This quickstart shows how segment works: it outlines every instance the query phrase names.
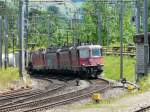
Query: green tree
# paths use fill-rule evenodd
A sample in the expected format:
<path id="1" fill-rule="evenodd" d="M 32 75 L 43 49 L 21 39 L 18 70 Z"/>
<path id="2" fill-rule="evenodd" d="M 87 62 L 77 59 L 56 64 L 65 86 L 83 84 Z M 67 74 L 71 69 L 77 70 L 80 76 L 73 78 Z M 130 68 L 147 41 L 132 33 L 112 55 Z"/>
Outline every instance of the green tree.
<path id="1" fill-rule="evenodd" d="M 106 45 L 107 30 L 106 28 L 107 22 L 109 22 L 109 26 L 108 26 L 110 30 L 109 35 L 111 44 L 112 43 L 116 43 L 120 41 L 120 26 L 119 17 L 120 9 L 120 5 L 116 3 L 117 4 L 106 4 L 99 2 L 95 4 L 96 3 L 86 2 L 85 3 L 83 6 L 85 12 L 83 17 L 85 29 L 87 32 L 83 35 L 90 36 L 87 38 L 91 38 L 88 40 L 94 41 L 92 42 L 97 42 L 97 38 L 98 30 L 97 24 L 98 18 L 96 14 L 96 11 L 98 8 L 102 17 L 102 23 L 101 21 L 102 30 L 101 28 L 102 34 L 101 33 L 102 38 L 102 44 L 105 45 Z M 131 17 L 132 17 L 134 13 L 133 12 L 133 4 L 131 3 L 125 3 L 124 6 L 125 10 L 124 11 L 124 42 L 127 43 L 132 43 L 133 34 L 135 33 L 135 25 L 131 23 Z M 105 21 L 107 20 L 108 17 L 109 19 L 109 21 Z M 97 8 L 96 10 L 96 6 L 97 4 Z"/>

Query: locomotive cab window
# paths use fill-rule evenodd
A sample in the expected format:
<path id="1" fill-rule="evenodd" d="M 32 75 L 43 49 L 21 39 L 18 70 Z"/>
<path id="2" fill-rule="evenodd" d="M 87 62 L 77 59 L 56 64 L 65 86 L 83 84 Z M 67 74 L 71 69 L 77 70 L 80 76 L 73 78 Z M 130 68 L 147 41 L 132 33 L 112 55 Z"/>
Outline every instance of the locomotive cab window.
<path id="1" fill-rule="evenodd" d="M 92 50 L 92 56 L 101 56 L 101 54 L 100 49 L 96 48 L 95 48 L 93 49 Z"/>
<path id="2" fill-rule="evenodd" d="M 87 49 L 81 49 L 80 48 L 79 53 L 80 58 L 89 58 L 89 50 Z"/>

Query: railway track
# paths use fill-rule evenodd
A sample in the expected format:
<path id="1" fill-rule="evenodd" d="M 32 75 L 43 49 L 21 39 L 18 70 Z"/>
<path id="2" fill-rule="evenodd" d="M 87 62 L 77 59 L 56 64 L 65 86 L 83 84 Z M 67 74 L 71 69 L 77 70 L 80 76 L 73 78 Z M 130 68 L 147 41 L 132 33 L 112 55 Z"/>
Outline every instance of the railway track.
<path id="1" fill-rule="evenodd" d="M 149 106 L 143 107 L 142 107 L 139 109 L 133 112 L 150 112 L 150 104 Z"/>
<path id="2" fill-rule="evenodd" d="M 0 112 L 4 112 L 15 111 L 17 110 L 23 112 L 34 112 L 43 110 L 47 110 L 49 108 L 64 104 L 71 103 L 74 101 L 78 100 L 82 98 L 89 97 L 93 92 L 97 92 L 101 91 L 101 92 L 108 88 L 109 87 L 109 83 L 108 82 L 103 80 L 102 82 L 102 80 L 97 82 L 93 80 L 94 81 L 90 81 L 94 84 L 92 84 L 88 87 L 80 90 L 66 93 L 60 95 L 50 96 L 49 97 L 40 99 L 18 104 L 12 105 L 1 107 L 0 108 Z"/>
<path id="3" fill-rule="evenodd" d="M 39 90 L 31 90 L 29 91 L 23 91 L 25 92 L 21 91 L 23 92 L 16 94 L 9 95 L 11 96 L 6 96 L 0 97 L 0 107 L 6 103 L 8 102 L 12 102 L 13 99 L 16 99 L 22 97 L 27 97 L 38 94 L 43 93 Z"/>
<path id="4" fill-rule="evenodd" d="M 45 98 L 51 94 L 51 95 L 60 90 L 64 88 L 66 86 L 64 85 L 60 86 L 56 86 L 55 88 L 47 90 L 42 92 L 42 91 L 30 93 L 26 96 L 21 96 L 23 97 L 19 96 L 18 97 L 17 95 L 18 99 L 13 99 L 15 98 L 14 96 L 12 100 L 8 98 L 9 102 L 6 103 L 2 105 L 0 105 L 0 108 L 3 107 L 7 106 L 21 103 L 26 102 L 31 100 L 42 99 L 40 98 Z"/>
<path id="5" fill-rule="evenodd" d="M 65 84 L 61 84 L 63 85 L 54 85 L 54 86 L 53 88 L 48 86 L 47 85 L 46 90 L 33 90 L 23 93 L 12 95 L 8 97 L 9 96 L 5 96 L 2 98 L 0 100 L 1 104 L 0 102 L 0 108 L 7 106 L 21 103 L 26 102 L 32 100 L 43 98 L 48 97 L 46 96 L 51 95 L 58 91 L 59 91 L 64 88 L 65 88 Z"/>

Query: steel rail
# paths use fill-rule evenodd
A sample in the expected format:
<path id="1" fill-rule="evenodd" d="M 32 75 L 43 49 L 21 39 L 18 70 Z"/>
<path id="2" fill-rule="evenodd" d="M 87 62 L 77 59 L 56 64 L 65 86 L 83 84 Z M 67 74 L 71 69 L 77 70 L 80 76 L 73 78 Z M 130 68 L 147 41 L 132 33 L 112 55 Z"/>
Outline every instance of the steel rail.
<path id="1" fill-rule="evenodd" d="M 87 88 L 86 88 L 76 91 L 63 94 L 50 97 L 41 99 L 40 100 L 36 100 L 24 103 L 21 103 L 16 105 L 8 106 L 0 108 L 0 112 L 4 112 L 13 111 L 19 109 L 23 109 L 22 111 L 25 109 L 37 108 L 35 107 L 43 105 L 41 106 L 43 106 L 54 103 L 55 101 L 55 103 L 61 101 L 65 99 L 65 100 L 69 98 L 73 98 L 77 96 L 88 94 L 89 95 L 94 92 L 97 91 L 101 90 L 103 87 L 109 87 L 109 84 L 105 82 L 104 85 L 98 86 L 96 86 L 100 88 L 98 89 L 96 89 L 96 87 L 94 85 Z"/>
<path id="2" fill-rule="evenodd" d="M 142 107 L 139 109 L 133 112 L 147 112 L 145 111 L 150 110 L 150 104 L 149 106 L 143 107 Z"/>
<path id="3" fill-rule="evenodd" d="M 39 99 L 37 98 L 42 98 L 47 96 L 47 94 L 51 93 L 51 94 L 56 92 L 57 91 L 58 91 L 64 88 L 65 86 L 66 85 L 62 85 L 57 87 L 56 87 L 53 89 L 48 90 L 44 92 L 39 91 L 39 92 L 32 94 L 33 93 L 29 94 L 28 93 L 28 97 L 22 97 L 24 98 L 19 97 L 22 99 L 15 100 L 13 101 L 12 99 L 12 101 L 2 105 L 0 105 L 0 108 L 3 107 L 11 105 L 12 107 L 12 105 L 21 103 L 36 99 L 36 98 Z"/>
<path id="4" fill-rule="evenodd" d="M 37 98 L 37 100 L 40 96 L 40 98 L 43 97 L 47 96 L 50 92 L 51 94 L 56 92 L 57 91 L 58 91 L 66 87 L 66 85 L 64 84 L 61 85 L 57 84 L 52 88 L 48 89 L 50 85 L 46 86 L 45 89 L 45 90 L 36 89 L 38 90 L 21 91 L 20 93 L 16 94 L 12 94 L 8 96 L 5 96 L 5 95 L 2 97 L 0 97 L 0 102 L 3 102 L 1 103 L 0 103 L 0 107 L 2 107 L 12 105 L 23 102 L 35 99 Z M 41 77 L 40 77 L 35 78 L 39 80 L 41 80 L 41 79 L 42 78 L 42 80 L 46 80 L 47 81 L 51 83 L 55 83 L 49 79 L 45 78 L 44 79 Z"/>
<path id="5" fill-rule="evenodd" d="M 106 86 L 102 88 L 101 87 L 94 90 L 90 92 L 85 93 L 81 95 L 78 95 L 73 97 L 67 98 L 63 100 L 57 101 L 58 102 L 48 104 L 43 106 L 37 107 L 30 109 L 25 110 L 22 112 L 34 112 L 46 110 L 53 107 L 58 106 L 65 104 L 69 104 L 75 101 L 80 100 L 87 97 L 91 96 L 92 93 L 97 92 L 101 92 L 109 87 L 110 86 Z"/>

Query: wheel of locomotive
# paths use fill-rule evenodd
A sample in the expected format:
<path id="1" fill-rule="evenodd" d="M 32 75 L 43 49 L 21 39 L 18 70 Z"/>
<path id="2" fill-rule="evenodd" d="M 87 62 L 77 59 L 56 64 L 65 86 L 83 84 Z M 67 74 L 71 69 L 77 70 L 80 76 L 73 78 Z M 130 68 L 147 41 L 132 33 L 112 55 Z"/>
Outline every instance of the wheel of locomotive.
<path id="1" fill-rule="evenodd" d="M 98 74 L 96 73 L 94 73 L 94 78 L 98 79 L 96 78 L 98 78 Z"/>
<path id="2" fill-rule="evenodd" d="M 30 63 L 29 61 L 27 70 L 29 74 L 32 74 L 33 72 L 33 65 L 31 61 Z"/>

